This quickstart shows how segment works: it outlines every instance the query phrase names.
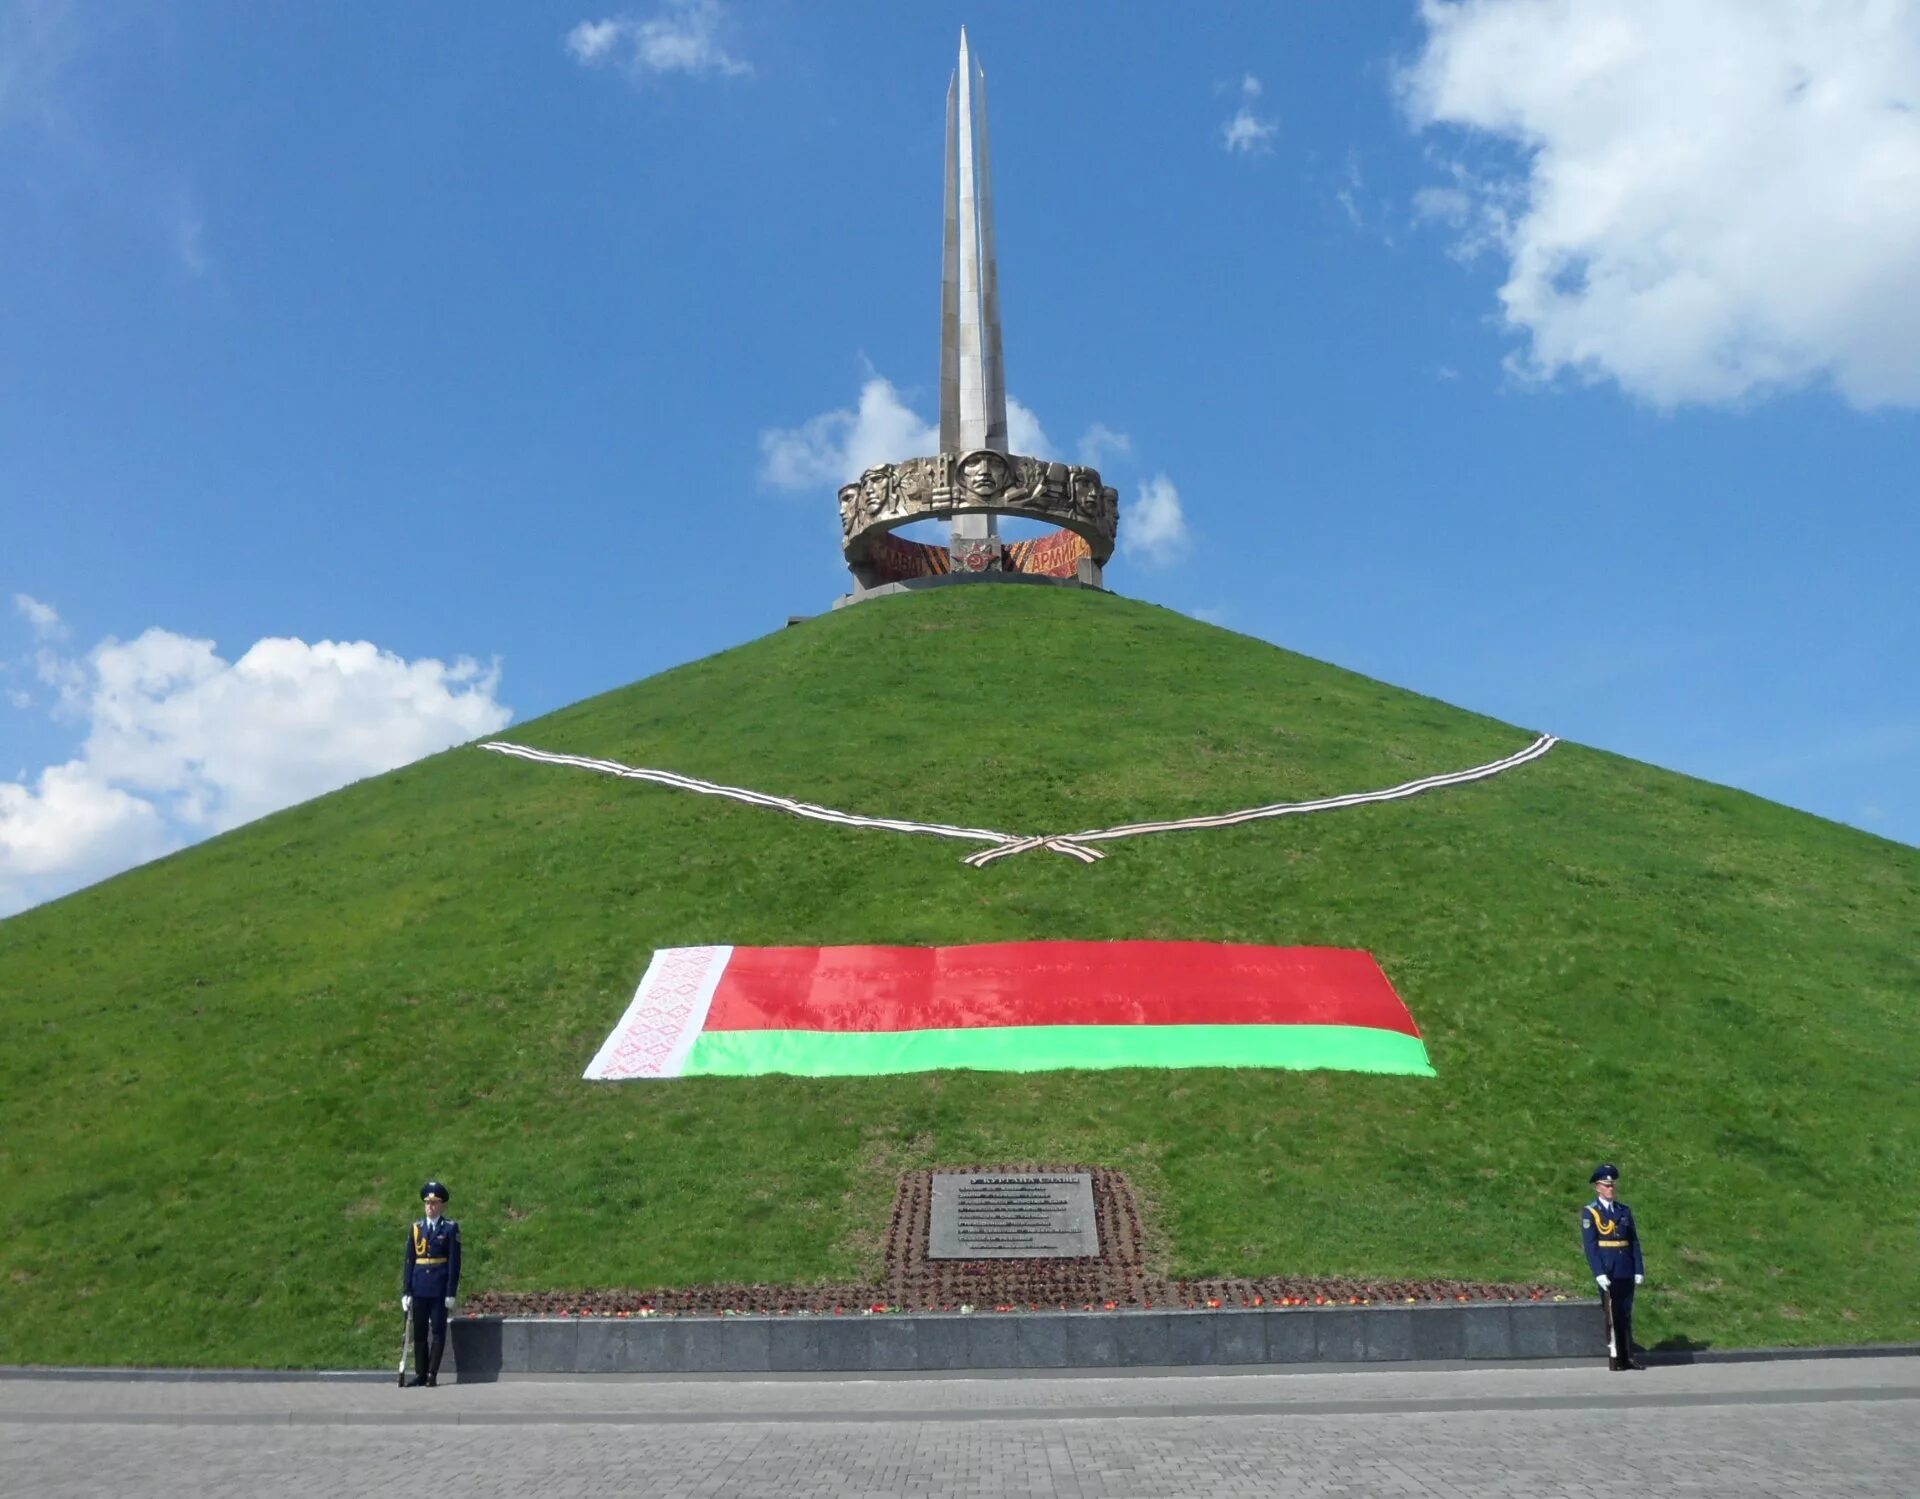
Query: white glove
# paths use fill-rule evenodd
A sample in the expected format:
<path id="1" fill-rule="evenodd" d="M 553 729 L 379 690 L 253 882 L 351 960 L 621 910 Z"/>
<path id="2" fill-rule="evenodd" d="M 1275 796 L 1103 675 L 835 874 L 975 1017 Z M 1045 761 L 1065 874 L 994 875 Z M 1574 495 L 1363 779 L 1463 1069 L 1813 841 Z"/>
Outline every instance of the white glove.
<path id="1" fill-rule="evenodd" d="M 446 1310 L 450 1313 L 454 1310 L 456 1303 L 456 1298 L 450 1296 L 445 1298 L 444 1304 Z"/>
<path id="2" fill-rule="evenodd" d="M 1641 1274 L 1636 1274 L 1634 1277 L 1634 1282 L 1637 1287 L 1642 1284 L 1644 1280 L 1644 1276 Z"/>
<path id="3" fill-rule="evenodd" d="M 1601 1274 L 1596 1277 L 1596 1282 L 1600 1289 L 1605 1290 L 1610 1288 L 1611 1281 L 1609 1275 Z"/>
<path id="4" fill-rule="evenodd" d="M 403 1294 L 400 1299 L 403 1312 L 411 1310 L 412 1298 L 410 1294 Z"/>

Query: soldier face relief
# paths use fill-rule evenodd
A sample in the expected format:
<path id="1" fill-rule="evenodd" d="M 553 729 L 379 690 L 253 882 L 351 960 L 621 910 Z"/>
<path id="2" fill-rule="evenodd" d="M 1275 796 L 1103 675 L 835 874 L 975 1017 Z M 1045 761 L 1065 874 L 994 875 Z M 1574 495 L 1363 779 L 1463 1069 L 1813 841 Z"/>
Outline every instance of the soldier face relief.
<path id="1" fill-rule="evenodd" d="M 1092 517 L 1098 511 L 1099 490 L 1096 477 L 1092 472 L 1084 469 L 1075 469 L 1072 473 L 1071 488 L 1074 505 L 1081 515 Z"/>
<path id="2" fill-rule="evenodd" d="M 883 468 L 875 468 L 866 472 L 861 479 L 861 503 L 868 517 L 877 517 L 886 509 L 888 499 L 889 477 L 887 470 Z"/>
<path id="3" fill-rule="evenodd" d="M 982 451 L 971 454 L 961 463 L 960 474 L 962 486 L 973 496 L 982 500 L 990 499 L 1006 485 L 1006 463 L 996 454 Z"/>

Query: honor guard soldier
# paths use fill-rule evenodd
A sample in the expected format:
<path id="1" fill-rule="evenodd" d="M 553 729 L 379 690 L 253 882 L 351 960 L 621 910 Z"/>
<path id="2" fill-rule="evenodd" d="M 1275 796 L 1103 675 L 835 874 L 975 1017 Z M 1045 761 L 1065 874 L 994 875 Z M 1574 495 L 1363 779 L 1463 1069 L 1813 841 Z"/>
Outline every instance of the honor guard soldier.
<path id="1" fill-rule="evenodd" d="M 1609 1370 L 1640 1370 L 1646 1366 L 1633 1358 L 1632 1313 L 1635 1289 L 1644 1280 L 1644 1265 L 1639 1237 L 1631 1209 L 1615 1197 L 1618 1168 L 1611 1163 L 1598 1166 L 1590 1176 L 1596 1195 L 1580 1212 L 1584 1251 L 1600 1293 L 1609 1333 Z"/>
<path id="2" fill-rule="evenodd" d="M 458 1223 L 443 1214 L 451 1193 L 439 1180 L 428 1180 L 421 1189 L 425 1215 L 410 1226 L 403 1268 L 402 1309 L 412 1313 L 415 1372 L 408 1384 L 434 1386 L 444 1352 L 448 1313 L 455 1305 L 460 1277 L 461 1247 Z"/>

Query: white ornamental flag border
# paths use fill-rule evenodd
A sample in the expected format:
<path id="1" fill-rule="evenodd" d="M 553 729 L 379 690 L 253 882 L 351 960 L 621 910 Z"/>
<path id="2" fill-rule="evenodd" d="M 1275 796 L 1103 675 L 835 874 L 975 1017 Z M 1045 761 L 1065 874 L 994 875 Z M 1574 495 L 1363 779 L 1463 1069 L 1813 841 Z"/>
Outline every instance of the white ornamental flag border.
<path id="1" fill-rule="evenodd" d="M 607 1081 L 677 1077 L 704 1026 L 712 1000 L 734 950 L 731 945 L 657 949 L 625 1013 L 584 1072 L 584 1079 Z"/>

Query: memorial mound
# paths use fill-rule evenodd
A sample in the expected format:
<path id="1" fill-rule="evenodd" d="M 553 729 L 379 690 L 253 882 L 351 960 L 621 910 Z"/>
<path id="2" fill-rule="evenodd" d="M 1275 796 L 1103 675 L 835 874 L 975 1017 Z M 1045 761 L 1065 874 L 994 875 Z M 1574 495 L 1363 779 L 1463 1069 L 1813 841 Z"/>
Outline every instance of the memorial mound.
<path id="1" fill-rule="evenodd" d="M 1571 744 L 1498 778 L 1395 804 L 1115 843 L 1097 865 L 1035 851 L 972 869 L 942 840 L 813 823 L 752 807 L 460 749 L 292 809 L 0 925 L 0 1363 L 376 1366 L 392 1356 L 403 1229 L 424 1174 L 450 1182 L 465 1231 L 468 1297 L 661 1287 L 874 1285 L 883 1275 L 889 1216 L 903 1175 L 955 1162 L 1083 1162 L 1125 1174 L 1143 1206 L 1142 1274 L 1161 1281 L 1538 1284 L 1587 1293 L 1574 1216 L 1594 1160 L 1617 1160 L 1650 1246 L 1641 1340 L 1725 1344 L 1863 1342 L 1910 1336 L 1920 1060 L 1920 852 L 1743 795 Z M 657 767 L 872 815 L 1040 833 L 1190 816 L 1392 785 L 1508 755 L 1532 734 L 1158 609 L 1087 590 L 965 586 L 862 604 L 514 728 L 541 749 Z M 1417 1020 L 1436 1076 L 1213 1068 L 595 1083 L 581 1077 L 659 947 L 930 946 L 1039 940 L 1201 940 L 1370 952 Z"/>

